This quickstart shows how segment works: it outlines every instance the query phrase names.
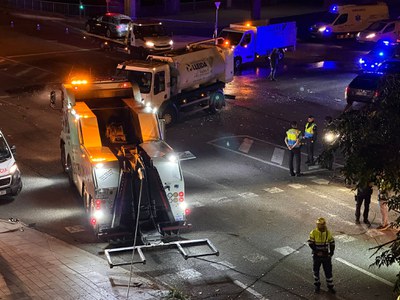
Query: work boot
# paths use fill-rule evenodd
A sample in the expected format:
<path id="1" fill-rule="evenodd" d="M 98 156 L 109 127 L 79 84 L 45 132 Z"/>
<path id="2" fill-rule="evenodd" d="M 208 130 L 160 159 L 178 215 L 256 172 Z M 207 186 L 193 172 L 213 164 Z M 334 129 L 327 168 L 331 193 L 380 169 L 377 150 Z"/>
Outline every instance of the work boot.
<path id="1" fill-rule="evenodd" d="M 359 220 L 355 220 L 355 224 L 359 225 L 360 223 L 360 221 Z"/>
<path id="2" fill-rule="evenodd" d="M 320 286 L 315 286 L 314 291 L 316 293 L 320 293 Z"/>
<path id="3" fill-rule="evenodd" d="M 367 219 L 365 220 L 364 221 L 364 222 L 366 225 L 371 226 L 371 224 L 369 220 Z"/>

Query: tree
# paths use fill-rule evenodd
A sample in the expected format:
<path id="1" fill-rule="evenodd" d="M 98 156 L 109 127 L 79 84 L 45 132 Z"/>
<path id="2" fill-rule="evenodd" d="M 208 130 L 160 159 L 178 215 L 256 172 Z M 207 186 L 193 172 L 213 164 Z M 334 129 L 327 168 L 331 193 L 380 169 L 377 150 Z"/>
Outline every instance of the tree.
<path id="1" fill-rule="evenodd" d="M 383 176 L 384 180 L 388 182 L 393 189 L 388 203 L 389 209 L 399 214 L 398 218 L 391 224 L 396 228 L 400 228 L 400 75 L 386 75 L 383 79 L 383 86 L 376 101 L 361 110 L 354 110 L 343 113 L 329 125 L 328 130 L 333 133 L 337 138 L 334 144 L 326 148 L 319 159 L 324 163 L 331 150 L 342 154 L 344 158 L 344 166 L 341 171 L 345 178 L 346 183 L 358 186 L 373 181 L 377 184 L 378 176 Z M 372 248 L 374 250 L 375 262 L 371 265 L 382 266 L 389 266 L 395 264 L 400 264 L 400 231 L 394 240 L 382 245 Z M 396 294 L 400 295 L 400 271 L 394 289 Z"/>

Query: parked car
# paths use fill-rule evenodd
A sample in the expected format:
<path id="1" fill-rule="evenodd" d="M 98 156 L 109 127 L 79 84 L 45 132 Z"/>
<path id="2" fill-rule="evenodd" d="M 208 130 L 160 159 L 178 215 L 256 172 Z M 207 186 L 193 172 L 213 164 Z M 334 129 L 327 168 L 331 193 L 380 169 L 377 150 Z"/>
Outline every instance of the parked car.
<path id="1" fill-rule="evenodd" d="M 379 43 L 367 54 L 361 57 L 358 62 L 361 70 L 375 72 L 383 61 L 394 58 L 400 58 L 400 43 L 390 43 L 385 41 Z"/>
<path id="2" fill-rule="evenodd" d="M 107 13 L 101 16 L 95 16 L 91 18 L 86 22 L 85 26 L 86 32 L 104 35 L 109 38 L 115 37 L 120 38 L 125 37 L 128 31 L 128 27 L 131 20 L 129 16 L 117 13 Z"/>
<path id="3" fill-rule="evenodd" d="M 400 59 L 392 59 L 383 62 L 379 67 L 375 73 L 367 72 L 359 75 L 354 78 L 346 88 L 345 93 L 345 98 L 347 102 L 348 106 L 346 110 L 355 102 L 370 103 L 376 103 L 383 91 L 383 86 L 386 79 L 388 75 L 400 75 Z"/>
<path id="4" fill-rule="evenodd" d="M 1 131 L 0 132 L 0 196 L 10 195 L 15 196 L 21 191 L 22 187 L 21 175 L 18 167 L 15 160 L 15 146 L 10 147 Z"/>
<path id="5" fill-rule="evenodd" d="M 356 37 L 357 41 L 362 43 L 367 42 L 373 43 L 386 41 L 391 42 L 396 42 L 399 37 L 400 31 L 400 19 L 393 20 L 387 19 L 389 20 L 384 20 L 378 21 L 372 24 L 366 29 L 358 33 Z"/>

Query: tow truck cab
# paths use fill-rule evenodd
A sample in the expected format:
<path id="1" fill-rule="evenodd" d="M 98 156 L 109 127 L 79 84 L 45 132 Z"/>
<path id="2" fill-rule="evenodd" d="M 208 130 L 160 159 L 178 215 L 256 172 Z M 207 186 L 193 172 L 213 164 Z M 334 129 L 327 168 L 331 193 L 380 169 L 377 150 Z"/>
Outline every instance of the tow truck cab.
<path id="1" fill-rule="evenodd" d="M 2 132 L 0 130 L 0 196 L 4 196 L 8 195 L 15 196 L 21 191 L 22 187 L 21 175 L 15 159 L 15 146 L 10 147 L 5 138 Z"/>

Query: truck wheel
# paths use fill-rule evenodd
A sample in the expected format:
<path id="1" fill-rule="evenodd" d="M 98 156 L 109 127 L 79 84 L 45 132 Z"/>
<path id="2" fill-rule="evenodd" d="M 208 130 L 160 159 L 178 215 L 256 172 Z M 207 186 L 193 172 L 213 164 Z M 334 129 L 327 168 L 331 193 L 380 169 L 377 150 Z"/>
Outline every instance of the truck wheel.
<path id="1" fill-rule="evenodd" d="M 285 55 L 283 50 L 281 49 L 279 49 L 278 54 L 278 60 L 282 60 L 283 59 Z"/>
<path id="2" fill-rule="evenodd" d="M 235 72 L 240 71 L 242 63 L 242 59 L 240 57 L 236 57 L 234 60 L 234 70 Z"/>
<path id="3" fill-rule="evenodd" d="M 216 91 L 210 95 L 209 106 L 209 110 L 211 113 L 215 113 L 221 110 L 223 107 L 225 103 L 225 99 L 224 95 L 222 91 Z"/>
<path id="4" fill-rule="evenodd" d="M 66 169 L 70 185 L 73 186 L 74 184 L 73 176 L 72 163 L 70 157 L 68 156 L 67 160 Z"/>
<path id="5" fill-rule="evenodd" d="M 89 33 L 91 33 L 91 26 L 88 24 L 87 24 L 85 29 L 87 29 L 85 30 Z"/>
<path id="6" fill-rule="evenodd" d="M 111 38 L 112 37 L 112 33 L 111 33 L 110 29 L 107 29 L 106 33 L 106 37 Z"/>
<path id="7" fill-rule="evenodd" d="M 61 154 L 59 155 L 61 155 L 60 159 L 62 166 L 63 171 L 66 172 L 67 172 L 66 167 L 65 151 L 65 147 L 64 143 L 62 143 L 60 148 L 61 148 L 60 150 Z"/>
<path id="8" fill-rule="evenodd" d="M 162 111 L 161 118 L 165 120 L 165 124 L 166 126 L 170 126 L 171 125 L 177 121 L 177 115 L 175 110 L 171 107 L 167 107 L 163 112 Z"/>

